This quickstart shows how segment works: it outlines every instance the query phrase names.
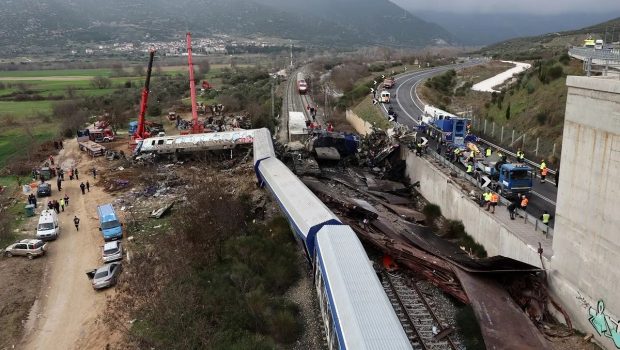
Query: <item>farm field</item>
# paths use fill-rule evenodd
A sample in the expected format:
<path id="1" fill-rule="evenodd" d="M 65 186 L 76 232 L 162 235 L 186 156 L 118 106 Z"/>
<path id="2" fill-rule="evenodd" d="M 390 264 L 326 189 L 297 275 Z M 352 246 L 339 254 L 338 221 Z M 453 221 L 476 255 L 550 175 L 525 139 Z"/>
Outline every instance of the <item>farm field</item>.
<path id="1" fill-rule="evenodd" d="M 134 69 L 125 67 L 123 72 L 110 68 L 88 69 L 61 69 L 14 71 L 0 71 L 0 140 L 0 170 L 6 166 L 9 159 L 26 155 L 34 145 L 60 137 L 60 123 L 58 117 L 53 116 L 54 106 L 65 101 L 79 100 L 84 97 L 102 97 L 109 96 L 116 90 L 130 87 L 138 90 L 143 84 L 145 76 L 138 76 Z M 153 71 L 152 83 L 159 76 L 168 76 L 187 73 L 187 66 L 183 65 L 155 67 Z M 211 83 L 217 85 L 222 83 L 218 76 L 222 69 L 231 67 L 225 64 L 213 64 L 207 78 Z M 102 77 L 110 80 L 108 85 L 96 87 L 93 83 L 94 77 Z"/>

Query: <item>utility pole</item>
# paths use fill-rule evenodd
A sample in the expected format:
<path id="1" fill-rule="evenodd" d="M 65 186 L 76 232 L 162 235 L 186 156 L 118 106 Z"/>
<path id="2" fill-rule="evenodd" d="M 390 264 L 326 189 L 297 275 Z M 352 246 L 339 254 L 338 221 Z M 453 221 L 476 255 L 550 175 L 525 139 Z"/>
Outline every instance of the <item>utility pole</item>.
<path id="1" fill-rule="evenodd" d="M 325 85 L 323 85 L 324 95 L 324 118 L 326 122 L 328 118 L 327 111 L 328 104 L 327 95 L 328 97 L 327 90 L 327 86 Z"/>
<path id="2" fill-rule="evenodd" d="M 293 45 L 291 40 L 290 47 L 290 67 L 292 70 L 293 66 Z"/>
<path id="3" fill-rule="evenodd" d="M 271 116 L 272 120 L 275 119 L 275 108 L 274 91 L 274 86 L 275 88 L 274 80 L 276 79 L 272 78 L 271 83 Z"/>

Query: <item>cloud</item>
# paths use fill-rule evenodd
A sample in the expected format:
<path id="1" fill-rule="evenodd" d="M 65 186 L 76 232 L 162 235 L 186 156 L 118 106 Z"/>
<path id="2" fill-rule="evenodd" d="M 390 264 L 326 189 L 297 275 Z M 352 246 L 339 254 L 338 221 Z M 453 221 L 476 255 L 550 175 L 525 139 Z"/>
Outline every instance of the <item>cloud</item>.
<path id="1" fill-rule="evenodd" d="M 424 12 L 426 11 L 460 13 L 522 13 L 543 15 L 547 15 L 569 13 L 609 13 L 610 17 L 620 17 L 620 0 L 597 0 L 586 2 L 579 0 L 522 0 L 516 1 L 494 0 L 392 0 L 391 1 L 409 10 Z"/>

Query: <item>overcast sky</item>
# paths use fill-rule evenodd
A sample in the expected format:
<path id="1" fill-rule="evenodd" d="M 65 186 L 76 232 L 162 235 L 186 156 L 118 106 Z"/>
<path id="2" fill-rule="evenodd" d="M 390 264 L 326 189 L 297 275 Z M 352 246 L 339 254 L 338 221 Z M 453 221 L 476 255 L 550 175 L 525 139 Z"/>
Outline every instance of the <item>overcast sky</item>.
<path id="1" fill-rule="evenodd" d="M 610 18 L 616 17 L 620 17 L 620 0 L 594 0 L 590 1 L 576 0 L 390 0 L 393 2 L 409 10 L 446 12 L 469 13 L 517 13 L 540 14 L 548 15 L 553 14 L 582 12 L 593 13 L 610 13 Z"/>

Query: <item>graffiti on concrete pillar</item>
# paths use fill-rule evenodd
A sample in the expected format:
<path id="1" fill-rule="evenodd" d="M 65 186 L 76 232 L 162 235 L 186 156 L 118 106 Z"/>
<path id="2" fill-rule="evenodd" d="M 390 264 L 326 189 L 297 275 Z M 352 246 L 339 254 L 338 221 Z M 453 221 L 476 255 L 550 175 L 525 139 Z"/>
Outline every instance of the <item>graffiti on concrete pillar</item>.
<path id="1" fill-rule="evenodd" d="M 586 308 L 589 322 L 598 334 L 598 335 L 606 337 L 610 339 L 616 347 L 618 349 L 620 349 L 620 320 L 613 320 L 612 317 L 605 313 L 605 304 L 603 300 L 599 300 L 597 303 L 596 308 L 592 307 L 584 297 L 579 294 L 577 298 L 582 304 Z"/>

